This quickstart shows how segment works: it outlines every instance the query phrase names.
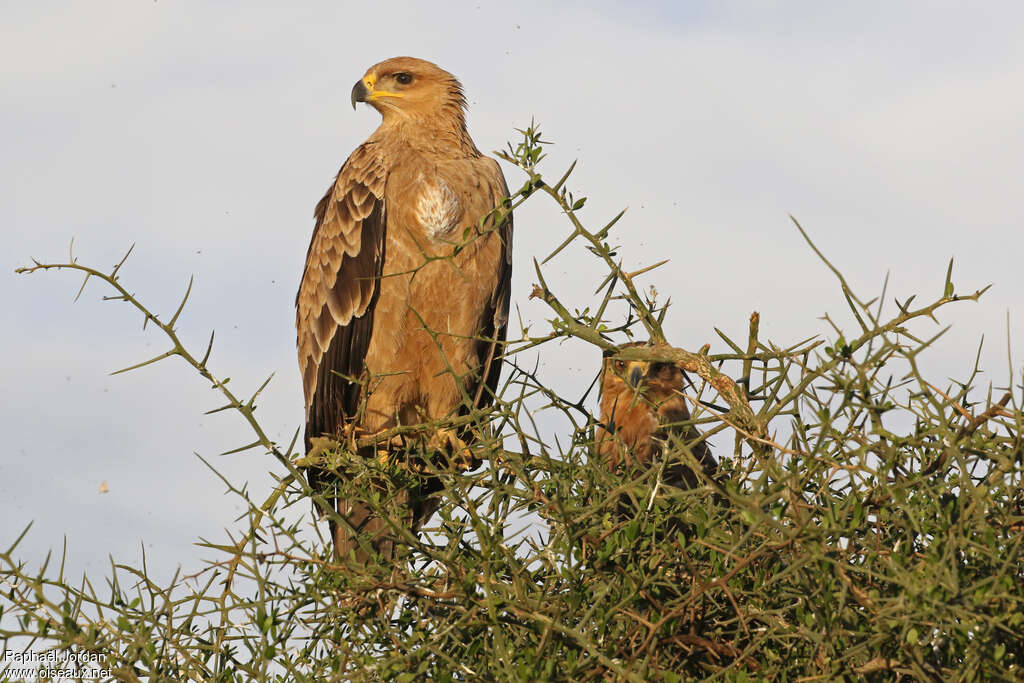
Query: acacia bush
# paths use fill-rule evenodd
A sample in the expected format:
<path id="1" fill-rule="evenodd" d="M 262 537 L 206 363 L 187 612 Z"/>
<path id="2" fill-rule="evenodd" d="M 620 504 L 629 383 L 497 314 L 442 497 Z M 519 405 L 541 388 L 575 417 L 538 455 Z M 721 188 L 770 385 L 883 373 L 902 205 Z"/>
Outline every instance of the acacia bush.
<path id="1" fill-rule="evenodd" d="M 1020 680 L 1024 648 L 1024 505 L 1019 385 L 982 386 L 976 360 L 957 381 L 929 381 L 919 370 L 920 358 L 944 331 L 932 334 L 940 309 L 983 295 L 956 293 L 949 266 L 941 295 L 923 306 L 882 295 L 864 301 L 819 252 L 838 280 L 839 301 L 855 323 L 846 329 L 827 315 L 832 334 L 783 345 L 760 339 L 756 313 L 745 341 L 721 336 L 719 352 L 670 347 L 661 328 L 667 311 L 619 265 L 614 223 L 590 230 L 577 215 L 585 200 L 566 189 L 572 168 L 552 183 L 541 176 L 544 143 L 533 125 L 502 156 L 522 170 L 526 180 L 500 212 L 539 198 L 550 199 L 570 223 L 567 238 L 558 249 L 588 249 L 605 274 L 592 301 L 569 308 L 538 262 L 533 293 L 551 308 L 549 326 L 507 344 L 503 380 L 492 407 L 453 420 L 473 434 L 473 455 L 484 464 L 473 470 L 422 451 L 421 426 L 396 429 L 385 437 L 408 435 L 406 450 L 375 460 L 353 456 L 355 444 L 323 440 L 307 455 L 296 439 L 285 447 L 270 440 L 255 417 L 255 397 L 236 396 L 206 363 L 210 355 L 185 348 L 174 329 L 186 301 L 168 319 L 152 313 L 120 283 L 119 266 L 107 273 L 76 263 L 37 263 L 22 272 L 69 268 L 101 281 L 160 330 L 172 347 L 149 363 L 176 356 L 207 380 L 252 428 L 255 441 L 240 447 L 264 449 L 279 485 L 259 500 L 226 482 L 249 510 L 237 537 L 205 545 L 212 557 L 196 574 L 157 586 L 142 568 L 115 564 L 101 589 L 93 578 L 71 581 L 52 563 L 33 570 L 17 559 L 18 538 L 0 556 L 0 630 L 5 648 L 53 648 L 99 655 L 118 680 L 536 680 L 833 679 Z M 593 396 L 565 397 L 518 360 L 531 350 L 572 337 L 624 358 L 676 362 L 691 375 L 694 424 L 716 444 L 721 472 L 688 491 L 661 485 L 659 465 L 627 477 L 610 472 L 594 453 Z M 358 564 L 334 557 L 324 535 L 312 534 L 309 501 L 334 519 L 332 496 L 365 500 L 385 518 L 402 519 L 400 501 L 414 494 L 425 470 L 443 480 L 438 513 L 421 536 L 393 525 L 403 542 L 401 561 Z M 346 474 L 335 490 L 312 491 L 303 473 L 312 466 Z M 552 438 L 538 424 L 545 414 L 556 414 L 565 431 Z M 686 444 L 675 443 L 665 458 L 693 459 Z M 624 341 L 649 339 L 651 346 L 618 349 Z"/>

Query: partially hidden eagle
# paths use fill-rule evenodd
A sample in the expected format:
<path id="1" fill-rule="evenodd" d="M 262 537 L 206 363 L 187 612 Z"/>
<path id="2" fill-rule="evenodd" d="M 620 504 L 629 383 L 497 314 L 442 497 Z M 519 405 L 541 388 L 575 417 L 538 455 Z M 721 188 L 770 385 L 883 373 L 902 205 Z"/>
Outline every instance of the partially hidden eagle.
<path id="1" fill-rule="evenodd" d="M 305 397 L 307 450 L 315 437 L 354 433 L 370 435 L 399 426 L 443 420 L 491 403 L 500 373 L 500 348 L 505 336 L 510 300 L 512 217 L 507 208 L 508 189 L 497 161 L 480 153 L 466 130 L 464 93 L 458 79 L 429 61 L 398 56 L 370 67 L 351 91 L 351 103 L 366 102 L 382 115 L 380 127 L 350 155 L 315 211 L 315 225 L 297 298 L 297 347 Z M 382 556 L 393 557 L 394 541 L 386 521 L 375 517 L 366 505 L 338 499 L 337 511 L 349 524 L 331 526 L 337 556 L 367 558 L 356 537 L 363 533 Z M 408 518 L 399 521 L 416 532 L 437 507 L 430 497 L 441 485 L 427 480 L 408 501 Z"/>
<path id="2" fill-rule="evenodd" d="M 609 351 L 604 359 L 601 377 L 601 422 L 596 435 L 597 452 L 606 466 L 614 471 L 633 472 L 656 464 L 667 455 L 670 448 L 688 448 L 707 477 L 717 473 L 718 464 L 698 431 L 690 422 L 691 416 L 682 393 L 685 386 L 685 376 L 677 365 L 670 363 L 619 360 Z M 662 482 L 679 488 L 694 488 L 699 482 L 698 475 L 676 454 L 666 459 Z M 645 346 L 641 343 L 631 343 L 620 348 Z"/>

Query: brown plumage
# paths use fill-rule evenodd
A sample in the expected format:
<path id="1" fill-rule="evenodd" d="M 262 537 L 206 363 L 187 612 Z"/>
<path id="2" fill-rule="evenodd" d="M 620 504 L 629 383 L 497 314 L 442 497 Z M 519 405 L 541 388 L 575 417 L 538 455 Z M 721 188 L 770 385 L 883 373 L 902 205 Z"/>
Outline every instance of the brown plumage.
<path id="1" fill-rule="evenodd" d="M 372 66 L 352 89 L 352 103 L 367 102 L 383 116 L 381 126 L 351 154 L 315 211 L 316 222 L 297 299 L 297 345 L 305 395 L 307 449 L 312 438 L 354 429 L 360 434 L 371 434 L 397 426 L 444 419 L 489 403 L 501 369 L 495 344 L 504 339 L 509 303 L 512 236 L 511 214 L 498 226 L 491 219 L 481 223 L 509 193 L 497 162 L 481 154 L 467 133 L 461 84 L 450 74 L 430 62 L 400 56 Z M 385 521 L 374 518 L 365 506 L 339 501 L 338 513 L 374 541 L 378 551 L 390 556 L 393 549 Z M 427 499 L 440 485 L 426 480 L 415 500 L 408 501 L 409 517 L 402 521 L 415 531 L 437 507 Z M 364 557 L 352 533 L 340 526 L 332 531 L 338 555 Z"/>
<path id="2" fill-rule="evenodd" d="M 675 364 L 617 360 L 608 356 L 604 361 L 601 380 L 601 422 L 596 439 L 598 454 L 610 469 L 629 473 L 656 464 L 670 448 L 689 448 L 706 475 L 713 475 L 717 470 L 717 463 L 694 425 L 685 425 L 691 418 L 683 394 L 685 376 Z M 681 488 L 692 488 L 699 483 L 698 475 L 682 460 L 680 453 L 673 453 L 666 463 L 662 479 L 664 483 Z M 635 343 L 626 346 L 641 346 Z"/>

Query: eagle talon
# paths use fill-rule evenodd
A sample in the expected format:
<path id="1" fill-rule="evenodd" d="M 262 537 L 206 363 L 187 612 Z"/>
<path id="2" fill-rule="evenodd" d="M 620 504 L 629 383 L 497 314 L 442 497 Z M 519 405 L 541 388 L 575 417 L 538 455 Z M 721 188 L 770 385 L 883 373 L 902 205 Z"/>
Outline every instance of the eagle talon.
<path id="1" fill-rule="evenodd" d="M 444 428 L 439 428 L 435 433 L 428 444 L 428 448 L 432 451 L 444 454 L 450 466 L 457 471 L 462 472 L 475 468 L 477 463 L 471 451 L 465 442 L 461 439 L 451 430 Z"/>

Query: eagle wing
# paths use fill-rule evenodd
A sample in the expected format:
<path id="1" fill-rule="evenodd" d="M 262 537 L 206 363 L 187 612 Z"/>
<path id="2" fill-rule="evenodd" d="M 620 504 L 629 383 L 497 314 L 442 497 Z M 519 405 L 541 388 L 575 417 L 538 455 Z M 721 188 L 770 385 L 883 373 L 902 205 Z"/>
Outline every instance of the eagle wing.
<path id="1" fill-rule="evenodd" d="M 490 406 L 496 392 L 501 370 L 501 360 L 496 356 L 500 353 L 499 345 L 505 340 L 510 302 L 512 263 L 513 218 L 508 206 L 509 194 L 506 181 L 496 160 L 485 157 L 487 181 L 491 191 L 491 197 L 497 210 L 504 206 L 502 223 L 495 228 L 502 242 L 502 255 L 497 282 L 483 317 L 484 325 L 481 331 L 481 338 L 488 340 L 480 345 L 479 354 L 481 364 L 480 375 L 483 381 L 475 393 L 475 408 Z M 492 215 L 489 221 L 492 227 L 497 215 Z"/>
<path id="2" fill-rule="evenodd" d="M 342 166 L 333 185 L 315 208 L 315 225 L 297 298 L 297 345 L 305 398 L 307 448 L 312 437 L 337 433 L 345 421 L 354 417 L 359 407 L 361 387 L 357 381 L 362 373 L 373 326 L 373 311 L 384 260 L 386 218 L 384 200 L 386 173 L 380 153 L 373 142 L 367 142 L 355 150 Z"/>

